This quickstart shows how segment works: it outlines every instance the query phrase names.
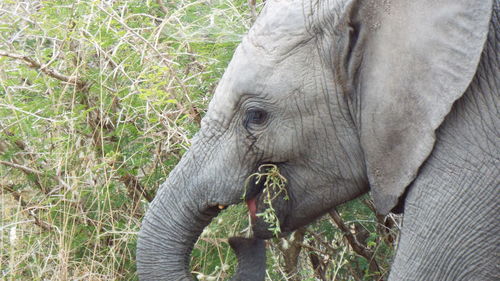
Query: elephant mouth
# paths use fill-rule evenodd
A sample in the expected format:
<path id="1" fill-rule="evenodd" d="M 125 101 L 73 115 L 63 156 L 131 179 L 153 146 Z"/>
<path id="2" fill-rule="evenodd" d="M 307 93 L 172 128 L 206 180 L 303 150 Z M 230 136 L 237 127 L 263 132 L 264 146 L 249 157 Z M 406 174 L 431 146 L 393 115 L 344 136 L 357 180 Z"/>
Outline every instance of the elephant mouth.
<path id="1" fill-rule="evenodd" d="M 246 192 L 244 196 L 247 206 L 252 222 L 254 222 L 257 218 L 257 202 L 264 189 L 264 185 L 265 179 L 261 179 L 258 183 L 254 175 L 249 178 L 247 189 Z"/>
<path id="2" fill-rule="evenodd" d="M 253 222 L 254 221 L 257 219 L 257 197 L 256 197 L 246 200 L 246 202 L 250 216 Z"/>
<path id="3" fill-rule="evenodd" d="M 263 176 L 258 180 L 254 173 L 254 176 L 249 178 L 246 188 L 244 199 L 248 209 L 248 213 L 250 216 L 254 236 L 261 239 L 267 239 L 273 236 L 269 231 L 270 226 L 260 216 L 268 207 L 269 202 L 265 202 L 265 199 L 268 195 L 269 190 L 266 191 L 266 187 L 265 183 L 267 180 L 267 176 Z M 284 220 L 283 211 L 284 203 L 275 196 L 277 200 L 273 201 L 273 205 L 272 208 L 275 209 L 276 215 L 279 220 L 280 225 L 283 225 Z M 273 163 L 260 166 L 272 165 L 275 166 L 282 167 L 283 163 Z M 259 172 L 268 172 L 262 170 Z M 271 196 L 276 195 L 271 193 Z"/>

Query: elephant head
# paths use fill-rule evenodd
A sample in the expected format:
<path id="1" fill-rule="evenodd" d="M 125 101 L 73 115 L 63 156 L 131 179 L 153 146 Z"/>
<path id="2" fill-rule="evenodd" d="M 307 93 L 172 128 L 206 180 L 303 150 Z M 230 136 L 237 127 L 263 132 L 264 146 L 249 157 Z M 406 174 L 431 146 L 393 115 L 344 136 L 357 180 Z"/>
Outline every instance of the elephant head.
<path id="1" fill-rule="evenodd" d="M 287 181 L 287 198 L 281 193 L 273 202 L 282 231 L 289 232 L 309 223 L 335 206 L 352 199 L 371 189 L 378 211 L 383 214 L 392 210 L 432 150 L 435 132 L 455 102 L 464 92 L 474 75 L 487 34 L 491 2 L 411 0 L 404 1 L 270 0 L 266 5 L 248 34 L 239 46 L 217 88 L 199 132 L 195 136 L 191 147 L 159 190 L 144 219 L 139 236 L 137 256 L 139 277 L 143 280 L 192 280 L 188 267 L 190 253 L 197 238 L 207 224 L 225 206 L 239 203 L 244 193 L 252 214 L 263 211 L 267 206 L 263 202 L 262 185 L 254 184 L 245 189 L 245 180 L 263 164 L 275 164 Z M 264 239 L 272 236 L 267 223 L 256 217 L 253 228 L 255 237 Z"/>

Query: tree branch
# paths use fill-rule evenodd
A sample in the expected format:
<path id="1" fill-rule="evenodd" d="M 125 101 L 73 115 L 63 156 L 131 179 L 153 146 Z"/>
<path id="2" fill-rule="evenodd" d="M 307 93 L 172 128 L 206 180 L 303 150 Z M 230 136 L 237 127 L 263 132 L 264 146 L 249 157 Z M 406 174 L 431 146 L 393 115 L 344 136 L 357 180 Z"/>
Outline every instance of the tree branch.
<path id="1" fill-rule="evenodd" d="M 278 243 L 278 247 L 283 254 L 284 262 L 284 270 L 287 276 L 287 280 L 296 281 L 300 280 L 300 276 L 298 274 L 298 261 L 299 257 L 302 247 L 307 247 L 303 242 L 306 230 L 306 227 L 301 227 L 292 234 L 290 238 L 286 239 L 288 243 L 288 247 L 282 247 L 284 246 Z"/>
<path id="2" fill-rule="evenodd" d="M 162 0 L 156 0 L 157 3 L 162 11 L 165 15 L 166 16 L 168 15 L 169 11 L 168 9 L 164 4 Z"/>
<path id="3" fill-rule="evenodd" d="M 31 174 L 41 176 L 43 175 L 43 173 L 37 170 L 21 165 L 14 163 L 1 160 L 0 159 L 0 164 L 14 168 L 18 169 L 27 174 Z M 59 177 L 55 175 L 51 177 L 58 182 L 67 189 L 70 190 L 71 188 L 64 180 Z"/>
<path id="4" fill-rule="evenodd" d="M 26 173 L 38 175 L 42 175 L 42 172 L 33 169 L 22 165 L 10 162 L 0 160 L 0 164 L 14 168 L 18 169 Z"/>
<path id="5" fill-rule="evenodd" d="M 330 255 L 329 253 L 330 257 L 339 251 L 333 247 L 328 243 L 324 241 L 322 235 L 308 229 L 308 234 L 314 237 L 314 241 L 321 244 L 322 246 L 326 248 L 326 250 L 330 251 Z"/>
<path id="6" fill-rule="evenodd" d="M 130 197 L 136 201 L 136 196 L 134 196 L 135 194 L 139 194 L 145 198 L 148 202 L 152 202 L 153 198 L 144 188 L 136 177 L 130 174 L 123 175 L 125 176 L 120 177 L 120 181 L 122 181 L 128 189 L 133 195 Z"/>
<path id="7" fill-rule="evenodd" d="M 256 7 L 256 0 L 247 0 L 248 2 L 248 6 L 249 4 L 251 14 L 252 22 L 254 22 L 255 21 L 257 16 Z"/>
<path id="8" fill-rule="evenodd" d="M 27 213 L 28 215 L 34 219 L 34 223 L 43 229 L 47 231 L 53 230 L 53 226 L 39 219 L 38 217 L 33 211 L 29 210 L 29 204 L 25 202 L 22 198 L 21 194 L 16 191 L 10 186 L 4 185 L 0 185 L 3 189 L 12 195 L 16 201 L 20 202 L 19 203 Z"/>
<path id="9" fill-rule="evenodd" d="M 366 248 L 361 244 L 359 242 L 356 237 L 343 222 L 340 216 L 336 210 L 332 209 L 329 214 L 335 223 L 344 234 L 344 236 L 354 251 L 359 255 L 365 258 L 369 263 L 371 272 L 380 272 L 379 267 L 375 260 L 372 252 Z"/>
<path id="10" fill-rule="evenodd" d="M 5 52 L 7 51 L 0 50 L 0 56 L 7 57 L 22 61 L 30 67 L 36 69 L 49 76 L 56 79 L 76 86 L 83 89 L 86 85 L 84 81 L 75 76 L 67 76 L 60 73 L 55 70 L 44 65 L 27 56 L 23 55 L 16 54 Z"/>
<path id="11" fill-rule="evenodd" d="M 390 215 L 386 215 L 388 216 L 378 214 L 372 200 L 368 199 L 366 199 L 362 201 L 362 202 L 371 209 L 376 216 L 377 222 L 377 229 L 382 238 L 383 238 L 388 245 L 393 245 L 394 241 L 398 241 L 397 240 L 396 238 L 397 234 L 393 232 L 393 229 L 396 225 L 397 227 L 395 219 Z"/>

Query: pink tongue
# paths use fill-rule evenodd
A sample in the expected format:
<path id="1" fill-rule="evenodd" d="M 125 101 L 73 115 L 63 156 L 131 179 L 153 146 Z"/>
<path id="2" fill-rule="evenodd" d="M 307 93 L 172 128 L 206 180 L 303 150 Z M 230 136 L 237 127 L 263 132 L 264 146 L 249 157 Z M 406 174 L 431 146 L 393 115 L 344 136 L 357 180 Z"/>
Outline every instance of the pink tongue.
<path id="1" fill-rule="evenodd" d="M 256 202 L 256 198 L 253 198 L 246 201 L 246 202 L 250 215 L 253 221 L 254 220 L 256 219 L 256 213 L 257 209 Z"/>

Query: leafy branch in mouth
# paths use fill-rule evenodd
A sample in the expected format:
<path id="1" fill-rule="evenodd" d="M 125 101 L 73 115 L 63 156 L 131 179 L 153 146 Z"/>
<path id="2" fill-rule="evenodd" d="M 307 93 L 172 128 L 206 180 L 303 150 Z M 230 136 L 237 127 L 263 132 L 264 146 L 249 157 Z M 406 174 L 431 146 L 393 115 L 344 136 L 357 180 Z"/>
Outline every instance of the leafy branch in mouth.
<path id="1" fill-rule="evenodd" d="M 286 188 L 287 179 L 281 174 L 277 165 L 273 164 L 264 164 L 259 167 L 257 172 L 252 174 L 248 177 L 246 187 L 250 179 L 255 179 L 255 185 L 260 184 L 263 179 L 263 185 L 264 187 L 262 191 L 263 195 L 263 201 L 267 208 L 261 213 L 256 214 L 257 216 L 262 218 L 269 226 L 268 230 L 272 232 L 274 236 L 278 236 L 281 232 L 279 221 L 272 203 L 278 196 L 284 194 L 284 200 L 289 200 L 289 197 Z"/>

